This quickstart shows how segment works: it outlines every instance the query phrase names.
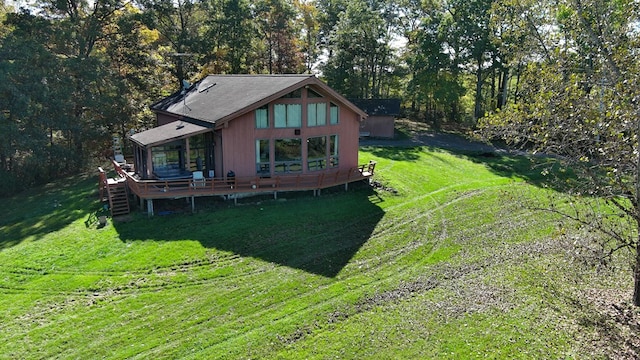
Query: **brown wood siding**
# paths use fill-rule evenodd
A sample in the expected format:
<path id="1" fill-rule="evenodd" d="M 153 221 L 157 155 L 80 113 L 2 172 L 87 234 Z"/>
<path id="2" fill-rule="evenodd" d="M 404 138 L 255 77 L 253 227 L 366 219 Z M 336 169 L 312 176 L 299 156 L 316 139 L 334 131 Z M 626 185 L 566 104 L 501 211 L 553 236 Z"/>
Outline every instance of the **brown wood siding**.
<path id="1" fill-rule="evenodd" d="M 223 158 L 220 176 L 226 175 L 229 171 L 233 171 L 237 176 L 246 176 L 255 175 L 255 151 L 254 146 L 255 138 L 253 122 L 253 112 L 246 114 L 227 123 L 226 127 L 221 129 Z"/>
<path id="2" fill-rule="evenodd" d="M 340 116 L 340 122 L 338 126 L 340 131 L 339 136 L 339 143 L 340 169 L 345 170 L 358 165 L 358 151 L 359 141 L 360 119 L 359 115 L 346 108 L 341 107 Z"/>
<path id="3" fill-rule="evenodd" d="M 157 113 L 157 125 L 155 126 L 161 126 L 175 121 L 179 119 L 178 118 L 172 115 L 161 113 Z"/>
<path id="4" fill-rule="evenodd" d="M 370 137 L 393 138 L 394 134 L 394 116 L 369 116 L 363 123 L 363 125 L 360 131 L 368 133 Z"/>

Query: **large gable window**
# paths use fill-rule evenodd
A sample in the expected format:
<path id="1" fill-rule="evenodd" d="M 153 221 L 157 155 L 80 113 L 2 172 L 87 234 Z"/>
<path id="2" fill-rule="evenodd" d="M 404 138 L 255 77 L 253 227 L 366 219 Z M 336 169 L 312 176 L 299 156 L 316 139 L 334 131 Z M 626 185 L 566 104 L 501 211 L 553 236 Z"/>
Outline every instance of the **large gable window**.
<path id="1" fill-rule="evenodd" d="M 274 104 L 274 124 L 276 128 L 301 127 L 302 121 L 302 108 L 301 104 Z"/>
<path id="2" fill-rule="evenodd" d="M 291 138 L 289 139 L 276 139 L 275 143 L 274 172 L 279 173 L 283 173 L 298 172 L 302 171 L 302 156 L 301 139 L 297 138 Z"/>
<path id="3" fill-rule="evenodd" d="M 327 139 L 326 135 L 321 137 L 312 137 L 307 140 L 307 158 L 308 168 L 310 171 L 319 170 L 326 168 L 327 150 Z"/>
<path id="4" fill-rule="evenodd" d="M 307 126 L 321 126 L 326 125 L 326 119 L 327 107 L 326 103 L 309 103 L 307 111 Z"/>
<path id="5" fill-rule="evenodd" d="M 177 178 L 186 174 L 185 166 L 184 141 L 182 140 L 178 140 L 173 142 L 153 147 L 152 150 L 152 168 L 155 175 L 159 178 Z"/>

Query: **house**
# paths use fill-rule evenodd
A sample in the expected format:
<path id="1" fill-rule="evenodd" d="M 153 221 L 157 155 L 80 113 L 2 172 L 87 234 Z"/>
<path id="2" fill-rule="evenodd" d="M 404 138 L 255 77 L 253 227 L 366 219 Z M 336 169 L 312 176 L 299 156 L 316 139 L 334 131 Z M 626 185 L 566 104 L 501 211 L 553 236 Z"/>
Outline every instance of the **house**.
<path id="1" fill-rule="evenodd" d="M 358 138 L 360 123 L 367 116 L 364 112 L 312 75 L 213 75 L 152 105 L 151 109 L 157 114 L 157 127 L 131 136 L 135 151 L 135 167 L 142 179 L 191 177 L 191 171 L 200 170 L 210 177 L 232 173 L 239 177 L 258 175 L 262 177 L 301 173 L 311 173 L 335 168 L 347 169 L 358 165 Z"/>
<path id="2" fill-rule="evenodd" d="M 366 113 L 312 75 L 211 75 L 151 105 L 157 117 L 157 127 L 134 134 L 129 137 L 134 146 L 133 173 L 116 168 L 124 176 L 130 177 L 129 188 L 143 200 L 173 196 L 189 197 L 264 191 L 313 190 L 356 181 L 372 175 L 373 167 L 358 166 L 358 140 L 361 122 L 367 117 Z M 200 188 L 176 186 L 180 181 L 193 183 L 196 179 L 203 182 Z M 152 213 L 152 204 L 148 204 L 149 212 Z"/>
<path id="3" fill-rule="evenodd" d="M 394 134 L 395 118 L 400 115 L 400 99 L 359 99 L 350 101 L 369 115 L 363 122 L 360 131 L 360 136 L 366 136 L 384 138 L 393 138 Z"/>

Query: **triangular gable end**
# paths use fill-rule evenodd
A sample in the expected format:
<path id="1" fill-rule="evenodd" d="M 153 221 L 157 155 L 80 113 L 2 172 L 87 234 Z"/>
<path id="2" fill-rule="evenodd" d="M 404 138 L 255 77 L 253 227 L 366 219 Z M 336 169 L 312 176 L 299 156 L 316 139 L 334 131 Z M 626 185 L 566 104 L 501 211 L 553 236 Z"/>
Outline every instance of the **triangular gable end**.
<path id="1" fill-rule="evenodd" d="M 185 90 L 176 93 L 151 105 L 151 109 L 157 113 L 167 114 L 186 121 L 214 124 L 217 129 L 230 121 L 305 86 L 313 86 L 335 99 L 338 104 L 347 107 L 359 115 L 362 119 L 366 117 L 366 113 L 332 89 L 314 75 L 210 75 Z"/>
<path id="2" fill-rule="evenodd" d="M 216 128 L 222 127 L 226 123 L 238 117 L 255 110 L 294 91 L 307 86 L 316 86 L 320 88 L 322 92 L 327 93 L 330 97 L 335 99 L 340 105 L 345 106 L 360 115 L 360 121 L 368 116 L 365 112 L 352 103 L 343 96 L 339 94 L 319 79 L 314 75 L 309 75 L 306 79 L 279 91 L 263 99 L 233 113 L 217 121 L 216 122 Z"/>

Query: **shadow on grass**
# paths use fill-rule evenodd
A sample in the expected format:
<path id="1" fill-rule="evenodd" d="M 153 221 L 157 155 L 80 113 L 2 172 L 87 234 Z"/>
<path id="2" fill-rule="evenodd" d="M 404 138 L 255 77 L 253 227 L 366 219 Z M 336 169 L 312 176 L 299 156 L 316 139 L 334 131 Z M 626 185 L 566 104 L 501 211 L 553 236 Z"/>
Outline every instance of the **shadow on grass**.
<path id="1" fill-rule="evenodd" d="M 393 139 L 361 139 L 360 144 L 362 150 L 369 152 L 378 157 L 398 161 L 418 161 L 421 153 L 426 149 L 432 154 L 441 153 L 449 153 L 486 166 L 497 175 L 522 179 L 536 186 L 547 186 L 559 191 L 567 191 L 577 176 L 565 165 L 561 165 L 559 160 L 549 157 L 516 155 L 508 153 L 506 149 L 498 150 L 492 146 L 466 137 L 456 133 L 434 132 L 422 130 L 408 130 L 417 123 L 408 122 L 398 130 L 401 135 Z M 424 125 L 420 123 L 416 125 Z"/>
<path id="2" fill-rule="evenodd" d="M 473 162 L 487 166 L 491 171 L 500 176 L 511 178 L 519 178 L 534 186 L 551 188 L 557 191 L 564 192 L 570 189 L 570 184 L 577 179 L 575 174 L 563 165 L 556 159 L 550 157 L 504 154 L 493 152 L 451 152 L 459 156 L 463 156 Z"/>
<path id="3" fill-rule="evenodd" d="M 348 191 L 323 191 L 322 197 L 292 195 L 286 199 L 252 202 L 249 198 L 235 207 L 226 205 L 192 214 L 137 219 L 129 222 L 113 223 L 122 241 L 167 241 L 196 240 L 205 247 L 232 252 L 241 256 L 254 258 L 328 277 L 335 277 L 369 238 L 384 213 L 375 203 L 381 201 L 375 191 L 367 185 Z"/>
<path id="4" fill-rule="evenodd" d="M 97 183 L 97 176 L 87 176 L 78 181 L 78 179 L 70 179 L 53 183 L 41 188 L 30 190 L 33 194 L 22 193 L 10 198 L 2 199 L 5 210 L 0 218 L 0 250 L 16 245 L 29 238 L 38 240 L 47 234 L 64 228 L 73 222 L 81 218 L 86 218 L 93 209 L 98 206 Z"/>
<path id="5" fill-rule="evenodd" d="M 373 154 L 374 156 L 397 161 L 417 161 L 420 157 L 420 153 L 422 152 L 422 148 L 420 146 L 406 147 L 380 146 L 366 146 L 362 148 L 362 149 Z"/>

